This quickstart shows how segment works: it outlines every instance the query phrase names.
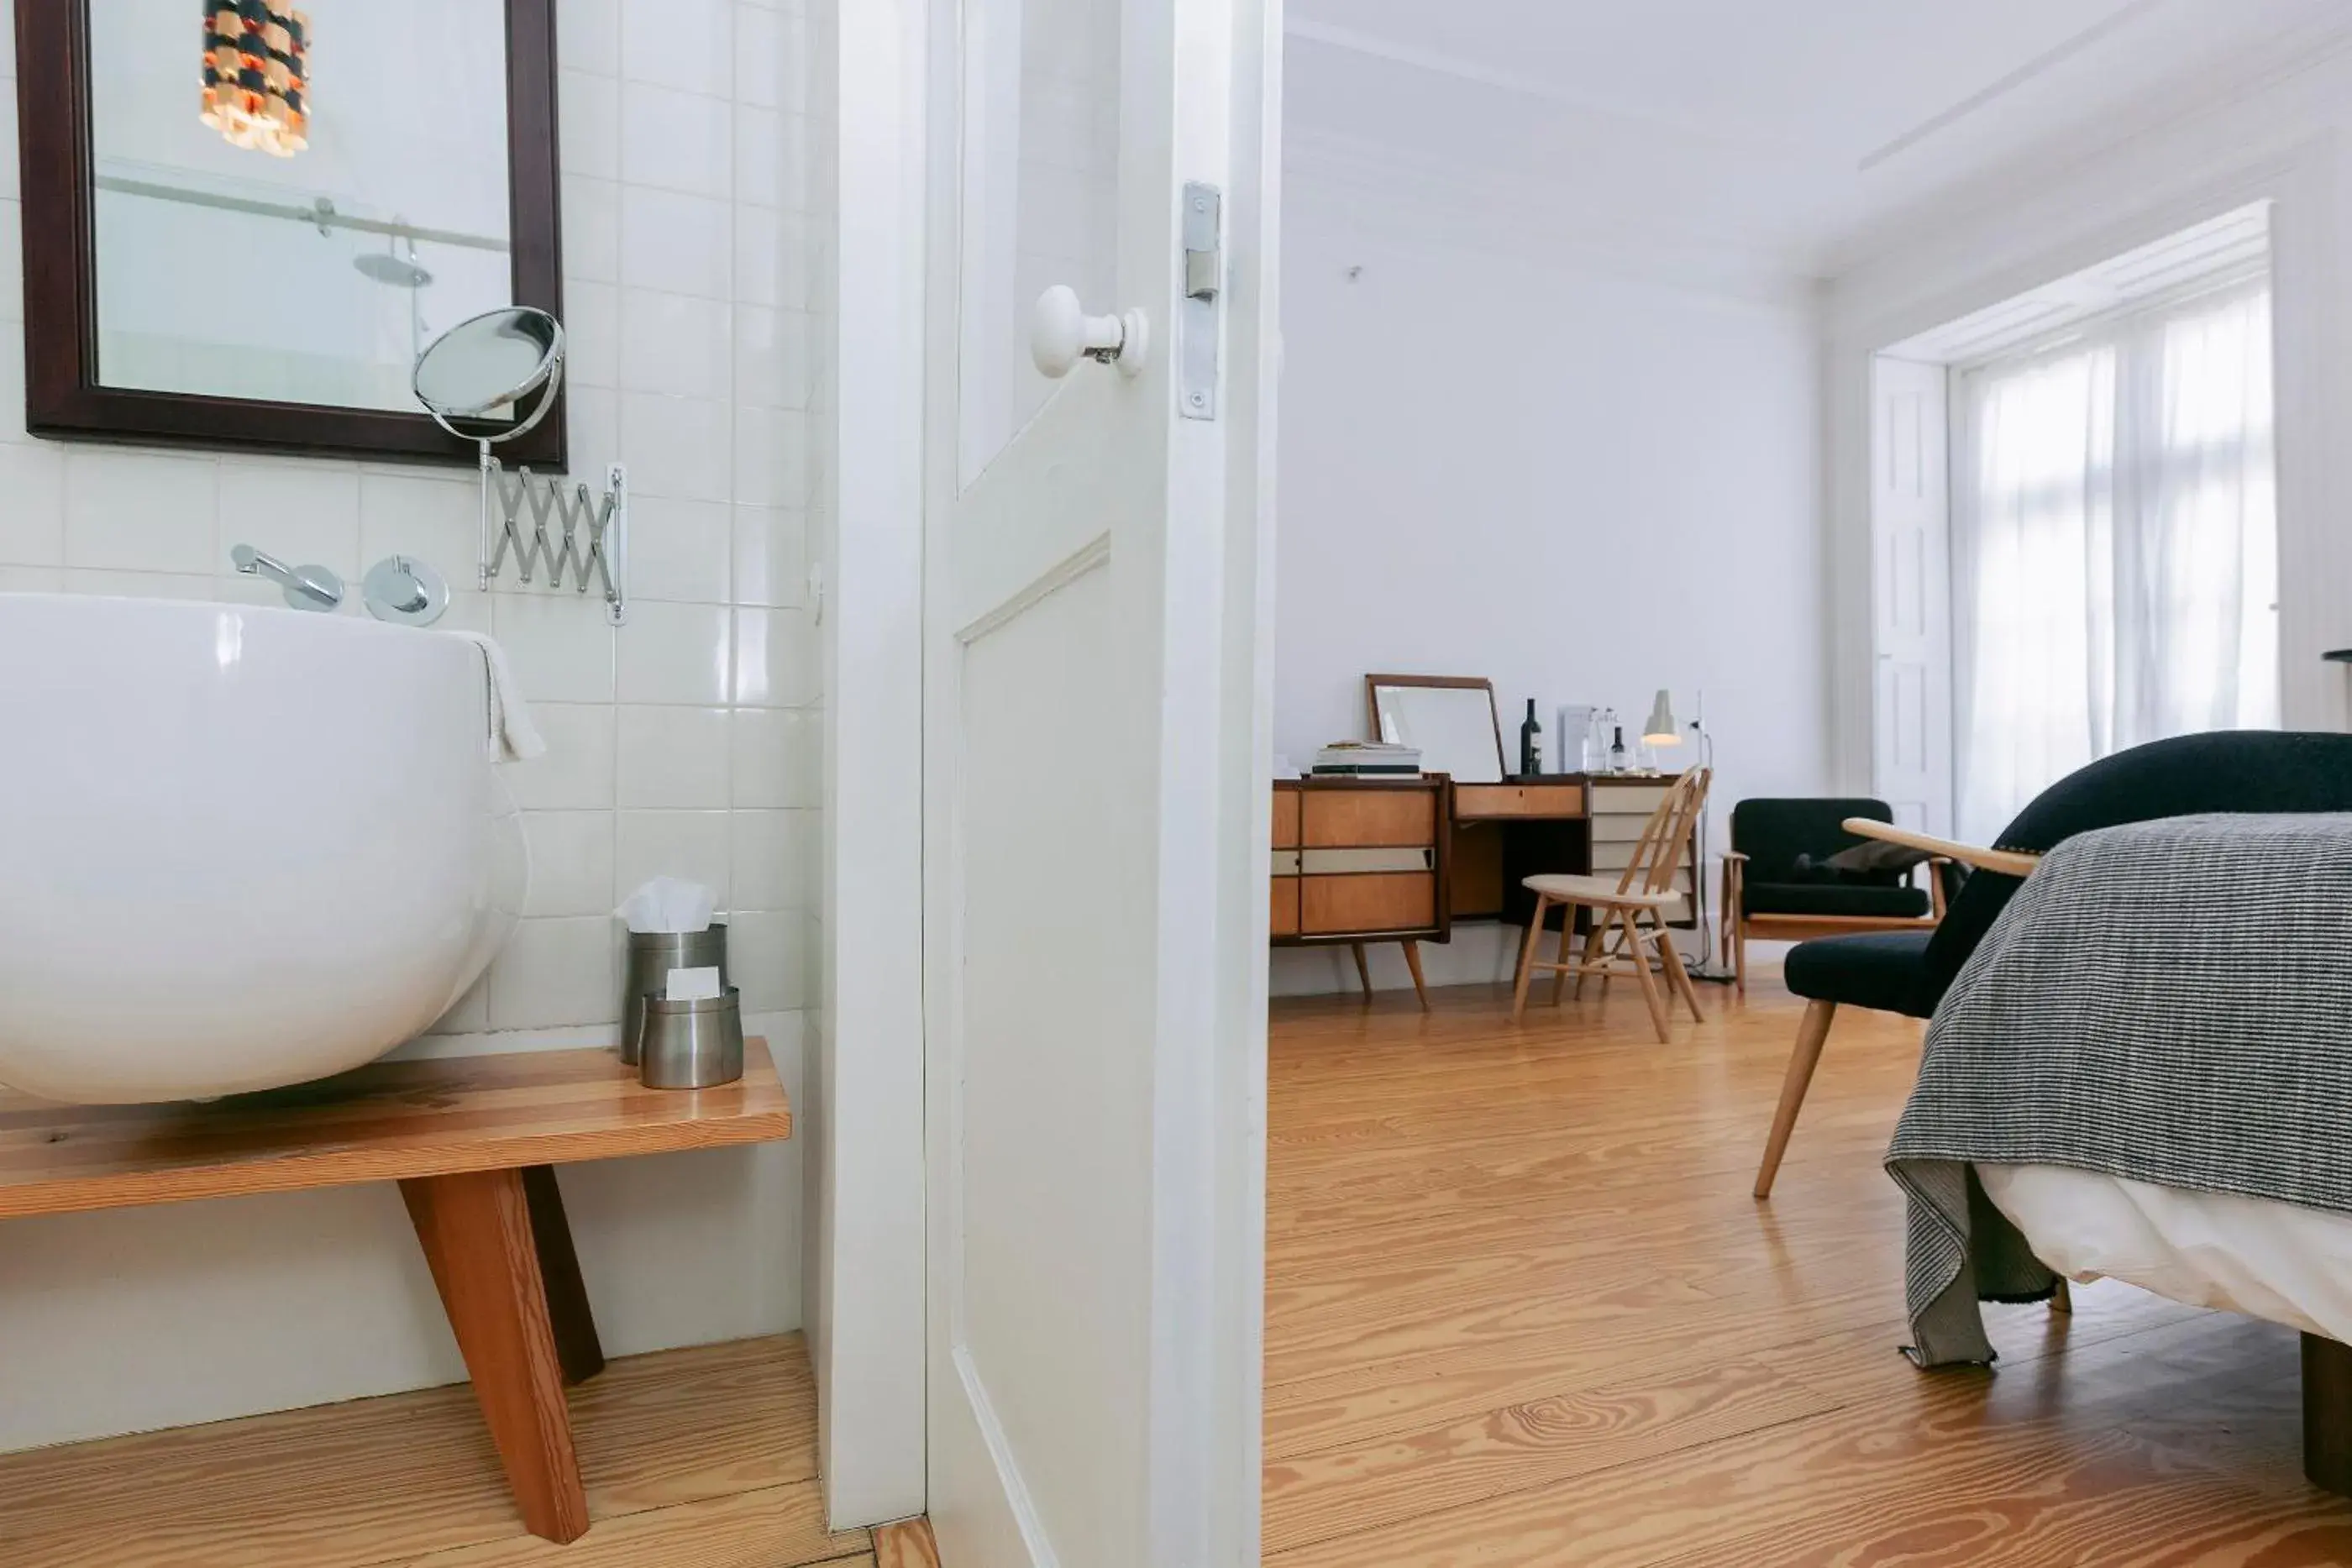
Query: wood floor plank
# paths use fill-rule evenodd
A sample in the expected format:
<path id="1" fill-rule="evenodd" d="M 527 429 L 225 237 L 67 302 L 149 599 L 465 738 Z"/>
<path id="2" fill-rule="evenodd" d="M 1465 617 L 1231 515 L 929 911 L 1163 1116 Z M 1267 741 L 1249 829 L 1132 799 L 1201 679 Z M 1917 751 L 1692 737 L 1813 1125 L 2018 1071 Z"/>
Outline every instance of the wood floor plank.
<path id="1" fill-rule="evenodd" d="M 877 1527 L 874 1532 L 875 1560 L 878 1568 L 940 1568 L 936 1542 L 927 1520 L 919 1519 Z"/>
<path id="2" fill-rule="evenodd" d="M 2295 1464 L 2294 1336 L 2104 1283 L 2078 1288 L 2071 1319 L 2035 1306 L 1987 1309 L 1999 1369 L 1924 1375 L 1901 1357 L 1903 1203 L 1880 1162 L 1917 1062 L 1918 1024 L 1866 1014 L 1839 1019 L 1770 1202 L 1748 1195 L 1801 1009 L 1762 985 L 1660 1047 L 1639 1006 L 1576 1007 L 1511 1027 L 1501 989 L 1439 991 L 1433 1012 L 1313 999 L 1276 1004 L 1270 1076 L 1265 1562 L 1285 1568 L 1545 1568 L 1568 1564 L 2030 1564 L 2352 1563 L 2352 1508 L 2303 1484 Z"/>
<path id="3" fill-rule="evenodd" d="M 1270 1464 L 1265 1469 L 1265 1550 L 1269 1552 L 1552 1482 L 1836 1408 L 1835 1401 L 1757 1362 L 1727 1362 L 1675 1376 L 1656 1376 L 1543 1396 L 1453 1422 Z"/>
<path id="4" fill-rule="evenodd" d="M 401 1559 L 402 1568 L 792 1568 L 847 1559 L 872 1563 L 867 1531 L 832 1532 L 825 1528 L 821 1489 L 814 1480 L 601 1520 L 588 1534 L 565 1547 L 526 1535 Z"/>
<path id="5" fill-rule="evenodd" d="M 0 1457 L 0 1563 L 10 1568 L 353 1568 L 491 1542 L 520 1533 L 520 1522 L 469 1388 L 457 1386 Z M 810 1480 L 816 1475 L 814 1391 L 798 1334 L 619 1359 L 572 1395 L 572 1414 L 592 1521 Z"/>

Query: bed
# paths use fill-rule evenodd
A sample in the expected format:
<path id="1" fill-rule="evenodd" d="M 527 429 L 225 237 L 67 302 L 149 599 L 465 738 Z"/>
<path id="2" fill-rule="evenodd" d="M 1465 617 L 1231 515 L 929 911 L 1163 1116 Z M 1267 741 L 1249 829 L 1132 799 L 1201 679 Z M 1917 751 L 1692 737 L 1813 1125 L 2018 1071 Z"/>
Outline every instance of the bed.
<path id="1" fill-rule="evenodd" d="M 2316 1485 L 2352 1496 L 2352 810 L 2202 813 L 2121 823 L 2070 835 L 2024 873 L 1936 1005 L 1917 1081 L 1888 1152 L 1887 1169 L 1909 1197 L 1906 1279 L 1914 1360 L 1926 1368 L 1991 1361 L 1978 1302 L 2045 1299 L 2061 1279 L 2114 1278 L 2189 1305 L 2231 1311 L 2290 1326 L 2304 1333 L 2305 1472 Z"/>

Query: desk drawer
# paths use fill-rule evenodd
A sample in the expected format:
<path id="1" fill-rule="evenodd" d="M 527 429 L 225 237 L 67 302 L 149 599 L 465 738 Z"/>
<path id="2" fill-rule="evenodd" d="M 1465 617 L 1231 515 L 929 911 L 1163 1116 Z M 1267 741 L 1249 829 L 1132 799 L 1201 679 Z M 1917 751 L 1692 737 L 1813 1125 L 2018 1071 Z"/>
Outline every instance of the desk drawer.
<path id="1" fill-rule="evenodd" d="M 1270 936 L 1276 938 L 1292 937 L 1298 935 L 1300 923 L 1300 879 L 1295 875 L 1277 875 L 1270 878 L 1271 892 Z"/>
<path id="2" fill-rule="evenodd" d="M 1272 846 L 1277 849 L 1297 849 L 1300 844 L 1302 792 L 1294 789 L 1278 789 L 1274 791 L 1272 817 Z"/>
<path id="3" fill-rule="evenodd" d="M 1571 783 L 1455 785 L 1455 816 L 1461 820 L 1527 817 L 1548 818 L 1573 818 L 1585 814 L 1584 787 Z"/>
<path id="4" fill-rule="evenodd" d="M 1360 789 L 1317 789 L 1301 792 L 1303 817 L 1301 841 L 1306 848 L 1422 847 L 1435 844 L 1437 822 L 1437 790 L 1418 789 L 1383 789 L 1376 787 Z"/>
<path id="5" fill-rule="evenodd" d="M 1593 788 L 1592 810 L 1595 815 L 1632 815 L 1643 820 L 1663 803 L 1671 787 L 1671 782 L 1650 783 L 1645 782 L 1597 784 Z"/>
<path id="6" fill-rule="evenodd" d="M 1311 875 L 1299 878 L 1301 934 L 1308 936 L 1427 931 L 1436 926 L 1436 877 L 1428 872 L 1348 875 Z"/>

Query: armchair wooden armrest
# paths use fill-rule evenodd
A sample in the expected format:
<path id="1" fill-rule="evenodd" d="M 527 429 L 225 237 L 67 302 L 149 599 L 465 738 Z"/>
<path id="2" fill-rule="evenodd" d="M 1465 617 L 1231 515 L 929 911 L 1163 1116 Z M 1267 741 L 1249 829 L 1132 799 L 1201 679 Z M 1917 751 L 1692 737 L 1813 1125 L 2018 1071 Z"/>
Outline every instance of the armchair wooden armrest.
<path id="1" fill-rule="evenodd" d="M 1931 919 L 1939 924 L 1947 912 L 1948 904 L 1945 878 L 1942 868 L 1954 862 L 1951 857 L 1940 854 L 1932 854 L 1922 864 L 1927 873 L 1931 898 Z"/>
<path id="2" fill-rule="evenodd" d="M 1969 845 L 1864 818 L 1850 818 L 1843 823 L 1844 830 L 1858 836 L 1895 843 L 1926 852 L 1969 866 L 2021 879 L 2031 874 L 2042 858 L 2038 854 Z"/>

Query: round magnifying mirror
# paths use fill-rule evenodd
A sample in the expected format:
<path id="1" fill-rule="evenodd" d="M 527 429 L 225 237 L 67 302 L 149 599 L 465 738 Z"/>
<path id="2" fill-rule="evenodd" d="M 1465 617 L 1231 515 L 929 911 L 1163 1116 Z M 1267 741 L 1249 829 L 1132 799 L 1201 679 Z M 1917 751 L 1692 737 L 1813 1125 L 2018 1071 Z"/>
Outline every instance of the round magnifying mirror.
<path id="1" fill-rule="evenodd" d="M 520 306 L 499 308 L 461 321 L 440 335 L 418 357 L 412 377 L 413 389 L 420 402 L 446 430 L 467 439 L 493 442 L 509 440 L 533 429 L 551 410 L 561 384 L 565 339 L 559 321 L 546 310 Z M 483 421 L 504 410 L 512 410 L 502 428 L 457 429 L 452 420 Z M 537 392 L 537 405 L 526 415 L 520 404 Z"/>

